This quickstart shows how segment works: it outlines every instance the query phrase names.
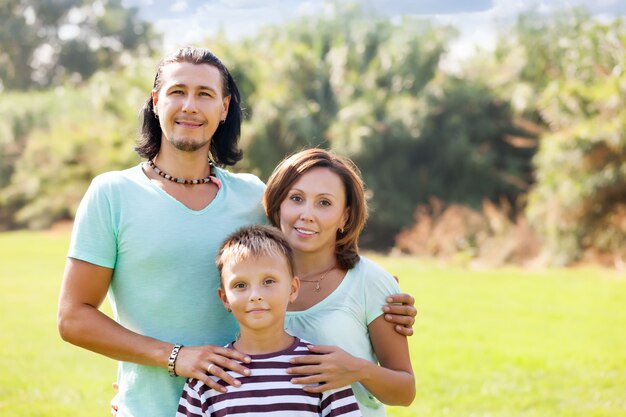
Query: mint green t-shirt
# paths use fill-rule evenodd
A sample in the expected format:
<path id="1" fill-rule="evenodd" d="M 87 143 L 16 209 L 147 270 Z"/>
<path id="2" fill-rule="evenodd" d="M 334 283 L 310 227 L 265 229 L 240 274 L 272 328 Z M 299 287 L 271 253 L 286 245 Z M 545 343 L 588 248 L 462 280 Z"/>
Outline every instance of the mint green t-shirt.
<path id="1" fill-rule="evenodd" d="M 139 165 L 126 170 L 102 174 L 94 179 L 80 204 L 76 217 L 68 256 L 114 270 L 108 294 L 115 318 L 121 325 L 135 332 L 167 342 L 188 345 L 225 345 L 233 339 L 237 331 L 237 324 L 232 315 L 227 313 L 216 294 L 220 280 L 214 263 L 218 248 L 226 236 L 243 226 L 266 222 L 262 205 L 264 183 L 252 174 L 234 174 L 217 167 L 216 176 L 223 183 L 214 200 L 202 210 L 191 210 L 150 181 Z M 170 417 L 175 414 L 185 378 L 171 378 L 165 369 L 120 361 L 118 369 L 119 403 L 118 417 Z"/>
<path id="2" fill-rule="evenodd" d="M 285 322 L 285 328 L 291 334 L 313 342 L 319 345 L 332 345 L 337 346 L 354 356 L 378 363 L 369 335 L 367 326 L 382 314 L 386 299 L 390 295 L 400 293 L 399 285 L 392 276 L 371 260 L 361 256 L 359 261 L 346 275 L 340 284 L 328 297 L 304 311 L 288 311 Z M 360 384 L 355 382 L 352 387 L 364 417 L 382 416 L 386 415 L 383 405 Z"/>

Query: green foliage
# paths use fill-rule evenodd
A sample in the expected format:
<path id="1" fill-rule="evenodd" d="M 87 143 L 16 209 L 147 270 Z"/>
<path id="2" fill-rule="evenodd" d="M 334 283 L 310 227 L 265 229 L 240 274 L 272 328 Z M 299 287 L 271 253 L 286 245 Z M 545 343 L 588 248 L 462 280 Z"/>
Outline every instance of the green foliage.
<path id="1" fill-rule="evenodd" d="M 494 54 L 481 52 L 463 68 L 464 76 L 484 81 L 497 96 L 510 102 L 517 124 L 532 132 L 538 139 L 538 149 L 533 165 L 535 183 L 522 201 L 526 203 L 526 215 L 532 226 L 541 236 L 544 243 L 544 258 L 558 265 L 567 264 L 587 254 L 604 254 L 612 258 L 617 265 L 626 257 L 626 168 L 625 106 L 626 24 L 620 19 L 605 23 L 594 19 L 581 9 L 569 9 L 545 16 L 533 13 L 520 16 L 514 29 L 502 34 Z"/>
<path id="2" fill-rule="evenodd" d="M 620 20 L 601 24 L 578 9 L 548 15 L 522 15 L 513 31 L 504 32 L 495 51 L 478 51 L 472 59 L 462 63 L 455 77 L 441 70 L 440 62 L 455 30 L 412 18 L 394 22 L 365 14 L 355 7 L 334 3 L 331 13 L 266 28 L 253 38 L 229 43 L 222 34 L 205 42 L 231 69 L 241 88 L 246 117 L 241 141 L 246 157 L 235 169 L 253 172 L 265 180 L 281 158 L 309 146 L 331 148 L 354 159 L 362 171 L 370 196 L 371 216 L 362 243 L 371 247 L 389 247 L 397 233 L 412 222 L 415 208 L 435 196 L 446 204 L 466 204 L 478 209 L 484 200 L 508 200 L 512 219 L 521 208 L 546 245 L 546 255 L 560 265 L 572 261 L 590 250 L 608 253 L 617 260 L 625 258 L 626 238 L 626 105 L 626 25 Z M 73 215 L 79 197 L 92 176 L 103 171 L 125 167 L 137 161 L 131 150 L 137 127 L 137 112 L 151 87 L 153 64 L 130 58 L 131 65 L 115 72 L 98 72 L 82 89 L 66 86 L 26 96 L 13 92 L 0 96 L 0 225 L 40 227 Z M 122 8 L 118 0 L 106 3 L 104 15 L 93 0 L 72 0 L 38 5 L 26 0 L 11 0 L 0 5 L 0 15 L 10 16 L 0 30 L 0 75 L 29 72 L 19 58 L 6 63 L 15 50 L 11 34 L 20 33 L 26 56 L 47 41 L 34 36 L 26 22 L 34 19 L 46 28 L 67 23 L 68 10 L 84 10 L 105 40 L 123 36 L 125 49 L 141 48 L 142 34 L 121 36 L 136 19 L 135 11 Z M 70 61 L 96 67 L 116 64 L 119 57 L 81 55 L 81 45 L 69 45 L 82 37 L 67 40 L 54 58 L 62 63 L 66 54 L 74 54 Z M 58 70 L 40 66 L 47 76 L 81 70 L 60 66 Z"/>
<path id="3" fill-rule="evenodd" d="M 0 11 L 0 89 L 25 89 L 63 84 L 69 80 L 78 81 L 87 79 L 99 69 L 118 67 L 131 54 L 148 54 L 155 49 L 160 37 L 153 32 L 150 24 L 139 19 L 137 8 L 125 8 L 120 0 L 59 0 L 55 1 L 3 0 Z"/>
<path id="4" fill-rule="evenodd" d="M 497 201 L 504 196 L 513 201 L 523 192 L 531 174 L 530 165 L 533 150 L 514 147 L 507 139 L 524 133 L 514 126 L 509 106 L 492 95 L 485 86 L 456 78 L 442 77 L 431 82 L 419 97 L 400 92 L 389 98 L 380 113 L 385 115 L 378 119 L 371 117 L 376 111 L 361 111 L 361 118 L 357 107 L 352 120 L 339 118 L 333 132 L 340 149 L 345 149 L 362 169 L 365 180 L 374 195 L 370 203 L 373 214 L 368 224 L 368 236 L 380 245 L 387 246 L 397 233 L 411 221 L 416 205 L 425 203 L 434 195 L 445 203 L 463 203 L 479 208 L 483 199 Z M 366 107 L 364 101 L 355 105 Z"/>
<path id="5" fill-rule="evenodd" d="M 541 140 L 538 154 L 535 160 L 537 183 L 529 195 L 528 216 L 543 234 L 551 257 L 558 263 L 566 263 L 581 256 L 584 251 L 590 249 L 611 254 L 617 259 L 626 257 L 626 133 L 626 23 L 619 19 L 607 24 L 597 22 L 580 13 L 573 13 L 567 16 L 567 27 L 559 21 L 534 21 L 531 31 L 522 20 L 518 28 L 521 33 L 521 45 L 527 50 L 536 49 L 535 42 L 551 43 L 553 48 L 546 48 L 537 62 L 530 55 L 526 67 L 538 67 L 550 72 L 550 79 L 535 83 L 540 89 L 538 111 L 547 129 Z"/>
<path id="6" fill-rule="evenodd" d="M 433 194 L 450 202 L 459 201 L 479 204 L 483 198 L 499 199 L 503 194 L 514 198 L 522 191 L 511 183 L 510 178 L 523 177 L 516 184 L 527 180 L 532 152 L 516 150 L 506 142 L 506 136 L 519 133 L 512 125 L 508 106 L 491 95 L 488 89 L 480 85 L 437 76 L 440 59 L 455 31 L 449 28 L 436 27 L 425 21 L 408 18 L 394 23 L 347 6 L 337 8 L 332 16 L 311 17 L 278 27 L 269 27 L 252 41 L 245 41 L 241 46 L 247 53 L 228 53 L 230 67 L 243 68 L 255 85 L 247 101 L 251 118 L 244 128 L 243 143 L 248 156 L 241 166 L 267 178 L 278 161 L 286 155 L 310 146 L 331 148 L 352 158 L 359 165 L 372 196 L 370 204 L 373 214 L 362 242 L 369 246 L 388 247 L 399 230 L 410 223 L 415 206 Z M 255 56 L 254 62 L 244 57 Z"/>
<path id="7" fill-rule="evenodd" d="M 15 201 L 9 202 L 4 198 L 1 190 L 9 184 L 17 162 L 21 158 L 27 143 L 30 132 L 35 129 L 44 129 L 48 127 L 51 120 L 65 112 L 74 100 L 72 94 L 63 94 L 62 90 L 24 93 L 20 92 L 8 92 L 0 95 L 0 112 L 3 116 L 0 120 L 0 229 L 7 228 L 13 221 L 13 215 L 20 207 L 20 203 Z"/>
<path id="8" fill-rule="evenodd" d="M 16 224 L 36 228 L 46 227 L 58 220 L 73 218 L 76 208 L 90 181 L 95 175 L 109 170 L 127 168 L 139 160 L 132 150 L 137 134 L 137 110 L 147 97 L 146 91 L 150 91 L 150 78 L 146 62 L 138 61 L 121 72 L 111 73 L 101 72 L 95 75 L 84 88 L 77 90 L 71 87 L 50 92 L 48 98 L 49 105 L 54 109 L 46 126 L 31 131 L 22 154 L 16 164 L 9 185 L 2 190 L 0 202 L 17 209 L 12 219 Z"/>

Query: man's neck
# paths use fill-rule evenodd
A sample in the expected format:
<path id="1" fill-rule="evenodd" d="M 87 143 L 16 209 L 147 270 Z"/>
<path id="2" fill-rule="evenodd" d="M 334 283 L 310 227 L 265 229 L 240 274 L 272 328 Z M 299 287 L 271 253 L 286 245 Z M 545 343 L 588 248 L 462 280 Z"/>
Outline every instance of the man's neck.
<path id="1" fill-rule="evenodd" d="M 242 328 L 240 336 L 235 342 L 234 345 L 235 349 L 241 352 L 252 355 L 270 354 L 271 353 L 279 352 L 286 349 L 293 344 L 295 338 L 283 330 L 278 336 L 275 331 L 258 333 L 259 332 L 247 332 Z"/>
<path id="2" fill-rule="evenodd" d="M 187 152 L 174 149 L 162 143 L 159 153 L 155 159 L 155 163 L 161 170 L 174 177 L 186 179 L 197 179 L 207 177 L 210 171 L 207 149 L 203 149 L 193 152 Z"/>

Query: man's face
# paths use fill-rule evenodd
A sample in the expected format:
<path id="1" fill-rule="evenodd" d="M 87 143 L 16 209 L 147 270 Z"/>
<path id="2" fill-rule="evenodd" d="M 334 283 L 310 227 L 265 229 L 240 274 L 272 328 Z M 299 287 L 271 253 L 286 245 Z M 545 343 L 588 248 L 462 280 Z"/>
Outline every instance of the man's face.
<path id="1" fill-rule="evenodd" d="M 221 74 L 216 67 L 206 64 L 195 64 L 184 62 L 168 64 L 162 68 L 161 76 L 162 82 L 161 89 L 157 92 L 153 91 L 152 96 L 155 112 L 158 116 L 162 132 L 162 146 L 168 144 L 181 151 L 192 152 L 205 148 L 207 154 L 210 147 L 211 140 L 220 123 L 227 116 L 230 96 L 224 97 Z"/>

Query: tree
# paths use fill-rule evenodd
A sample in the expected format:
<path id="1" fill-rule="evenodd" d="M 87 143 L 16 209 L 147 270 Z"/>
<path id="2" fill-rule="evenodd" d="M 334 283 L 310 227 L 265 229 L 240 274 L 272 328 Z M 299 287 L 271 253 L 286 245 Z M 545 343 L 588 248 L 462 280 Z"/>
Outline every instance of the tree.
<path id="1" fill-rule="evenodd" d="M 81 88 L 61 88 L 45 93 L 45 101 L 48 105 L 46 122 L 43 126 L 29 130 L 24 150 L 15 164 L 15 168 L 8 185 L 0 190 L 0 215 L 5 210 L 10 211 L 10 218 L 0 219 L 5 221 L 5 226 L 25 226 L 31 228 L 44 228 L 61 219 L 72 219 L 80 200 L 93 177 L 105 171 L 127 168 L 138 162 L 139 158 L 132 149 L 137 136 L 137 111 L 146 99 L 151 86 L 152 63 L 135 60 L 122 71 L 108 72 L 98 72 Z"/>
<path id="2" fill-rule="evenodd" d="M 517 121 L 535 131 L 539 138 L 538 152 L 533 161 L 536 180 L 525 199 L 527 218 L 543 239 L 546 258 L 556 265 L 568 264 L 590 251 L 608 254 L 617 260 L 626 258 L 626 191 L 625 80 L 626 24 L 620 19 L 605 23 L 597 21 L 582 9 L 562 10 L 547 16 L 535 13 L 521 15 L 515 27 L 502 35 L 495 53 L 490 57 L 481 56 L 481 63 L 468 67 L 475 74 L 495 74 L 486 81 L 501 98 L 511 102 Z"/>
<path id="3" fill-rule="evenodd" d="M 372 214 L 361 242 L 370 247 L 386 248 L 393 244 L 395 235 L 412 221 L 414 208 L 434 195 L 449 203 L 458 202 L 479 206 L 484 198 L 499 200 L 503 195 L 513 200 L 528 187 L 530 179 L 530 160 L 535 148 L 521 148 L 513 143 L 526 132 L 513 125 L 511 112 L 507 102 L 492 94 L 485 84 L 439 75 L 439 63 L 448 42 L 456 32 L 450 28 L 435 26 L 426 21 L 409 18 L 396 22 L 365 14 L 352 6 L 338 7 L 330 16 L 310 17 L 280 26 L 267 28 L 251 40 L 244 41 L 239 48 L 222 48 L 230 67 L 245 73 L 245 84 L 254 84 L 246 106 L 251 116 L 244 127 L 242 140 L 247 156 L 239 168 L 253 171 L 267 179 L 277 162 L 286 155 L 310 146 L 330 148 L 353 159 L 360 167 L 371 197 L 369 202 Z"/>
<path id="4" fill-rule="evenodd" d="M 159 37 L 154 34 L 150 24 L 139 19 L 137 8 L 123 8 L 121 0 L 66 0 L 46 1 L 24 0 L 4 0 L 0 6 L 0 85 L 6 89 L 26 89 L 60 84 L 68 80 L 85 80 L 99 69 L 118 66 L 126 53 L 149 53 L 156 48 Z"/>

